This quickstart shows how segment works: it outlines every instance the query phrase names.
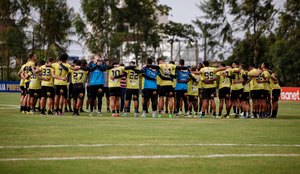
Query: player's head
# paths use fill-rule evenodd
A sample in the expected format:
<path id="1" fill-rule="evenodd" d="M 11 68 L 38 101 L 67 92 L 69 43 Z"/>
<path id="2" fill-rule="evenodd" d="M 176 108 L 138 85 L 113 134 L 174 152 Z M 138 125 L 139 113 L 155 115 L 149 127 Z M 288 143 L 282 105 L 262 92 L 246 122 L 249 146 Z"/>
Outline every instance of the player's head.
<path id="1" fill-rule="evenodd" d="M 255 65 L 252 63 L 251 62 L 248 66 L 248 69 L 249 71 L 255 68 Z"/>
<path id="2" fill-rule="evenodd" d="M 113 62 L 112 65 L 115 66 L 119 65 L 119 63 L 117 62 Z"/>
<path id="3" fill-rule="evenodd" d="M 48 58 L 48 63 L 52 63 L 56 60 L 52 57 Z"/>
<path id="4" fill-rule="evenodd" d="M 78 60 L 74 63 L 73 61 L 74 65 L 78 66 L 81 66 L 82 64 L 83 63 L 79 60 Z"/>
<path id="5" fill-rule="evenodd" d="M 161 64 L 165 63 L 164 59 L 160 57 L 160 58 L 157 59 L 157 63 L 160 64 Z"/>
<path id="6" fill-rule="evenodd" d="M 43 60 L 41 60 L 38 65 L 39 66 L 41 66 L 45 64 L 46 62 Z"/>
<path id="7" fill-rule="evenodd" d="M 194 67 L 191 67 L 191 71 L 196 71 L 197 67 L 196 66 L 192 66 Z"/>
<path id="8" fill-rule="evenodd" d="M 65 62 L 67 61 L 68 57 L 68 55 L 66 54 L 62 54 L 59 58 L 60 61 Z"/>
<path id="9" fill-rule="evenodd" d="M 221 67 L 225 67 L 226 66 L 225 63 L 221 63 L 220 66 Z"/>
<path id="10" fill-rule="evenodd" d="M 77 65 L 77 62 L 80 60 L 73 60 L 73 65 Z"/>
<path id="11" fill-rule="evenodd" d="M 99 61 L 101 60 L 99 54 L 98 56 L 97 54 L 93 56 L 93 61 L 96 65 L 97 62 L 101 62 Z"/>
<path id="12" fill-rule="evenodd" d="M 36 61 L 36 55 L 33 53 L 32 53 L 28 55 L 28 59 L 32 61 Z"/>
<path id="13" fill-rule="evenodd" d="M 270 67 L 269 63 L 265 62 L 261 65 L 261 68 L 268 69 L 269 69 L 269 65 Z"/>
<path id="14" fill-rule="evenodd" d="M 179 61 L 179 65 L 182 65 L 182 67 L 185 63 L 184 59 L 180 59 Z"/>
<path id="15" fill-rule="evenodd" d="M 237 68 L 239 65 L 237 61 L 233 61 L 232 63 L 232 67 L 235 68 Z"/>
<path id="16" fill-rule="evenodd" d="M 199 63 L 197 67 L 198 71 L 199 70 L 204 67 L 203 63 Z"/>
<path id="17" fill-rule="evenodd" d="M 104 58 L 105 64 L 109 65 L 109 59 L 105 59 Z"/>
<path id="18" fill-rule="evenodd" d="M 132 61 L 128 64 L 131 66 L 135 66 L 135 62 L 133 61 Z"/>
<path id="19" fill-rule="evenodd" d="M 210 66 L 209 65 L 209 62 L 207 61 L 203 61 L 203 65 L 206 67 Z"/>
<path id="20" fill-rule="evenodd" d="M 85 60 L 81 60 L 81 65 L 82 67 L 86 67 L 87 65 L 87 61 Z"/>
<path id="21" fill-rule="evenodd" d="M 169 63 L 175 65 L 175 62 L 174 61 L 170 61 Z"/>
<path id="22" fill-rule="evenodd" d="M 151 65 L 153 62 L 152 58 L 148 58 L 147 60 L 147 64 Z"/>
<path id="23" fill-rule="evenodd" d="M 243 70 L 247 70 L 248 68 L 248 66 L 247 65 L 243 63 L 243 64 L 240 65 Z"/>

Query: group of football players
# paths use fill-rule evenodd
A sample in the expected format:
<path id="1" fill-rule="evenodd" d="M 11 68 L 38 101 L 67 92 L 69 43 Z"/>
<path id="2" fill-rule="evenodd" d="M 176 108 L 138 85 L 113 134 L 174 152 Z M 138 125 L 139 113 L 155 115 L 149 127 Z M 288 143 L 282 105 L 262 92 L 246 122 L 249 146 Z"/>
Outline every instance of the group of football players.
<path id="1" fill-rule="evenodd" d="M 140 69 L 132 60 L 127 67 L 114 61 L 110 64 L 109 60 L 101 58 L 99 55 L 94 55 L 88 64 L 86 60 L 75 60 L 72 65 L 67 63 L 68 55 L 61 55 L 58 60 L 50 58 L 46 61 L 37 62 L 35 54 L 29 54 L 27 63 L 23 64 L 19 72 L 21 96 L 20 101 L 20 109 L 22 113 L 29 113 L 33 114 L 39 112 L 43 115 L 61 115 L 65 112 L 70 111 L 75 115 L 81 115 L 78 113 L 83 112 L 84 98 L 86 98 L 86 109 L 89 109 L 90 115 L 101 115 L 102 111 L 102 100 L 105 94 L 107 101 L 107 111 L 112 113 L 113 117 L 125 116 L 129 116 L 130 112 L 131 101 L 133 101 L 134 113 L 134 117 L 145 117 L 149 110 L 151 103 L 152 113 L 152 117 L 162 117 L 165 113 L 169 118 L 178 117 L 182 114 L 186 117 L 195 117 L 204 118 L 206 114 L 212 114 L 212 118 L 229 118 L 232 109 L 235 118 L 276 118 L 278 109 L 278 101 L 280 94 L 280 88 L 277 75 L 270 70 L 268 63 L 264 63 L 259 66 L 240 64 L 233 62 L 229 67 L 222 63 L 217 67 L 210 66 L 209 62 L 205 61 L 196 66 L 186 66 L 183 59 L 179 60 L 177 65 L 172 61 L 168 63 L 162 58 L 158 58 L 155 63 L 154 58 L 148 58 L 145 65 Z M 121 87 L 121 78 L 126 82 L 126 92 L 123 94 Z M 217 114 L 215 99 L 218 95 L 219 101 L 219 106 Z M 139 116 L 139 107 L 140 99 L 142 104 L 142 112 Z M 224 104 L 225 106 L 225 114 L 222 114 Z M 126 101 L 121 103 L 120 98 Z"/>

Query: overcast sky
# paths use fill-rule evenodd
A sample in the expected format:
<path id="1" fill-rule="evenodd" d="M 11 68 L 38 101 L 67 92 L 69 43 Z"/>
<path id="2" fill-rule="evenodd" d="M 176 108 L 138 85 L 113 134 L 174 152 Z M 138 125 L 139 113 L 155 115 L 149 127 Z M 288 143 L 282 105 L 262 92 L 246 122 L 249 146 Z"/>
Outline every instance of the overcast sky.
<path id="1" fill-rule="evenodd" d="M 160 0 L 160 3 L 163 4 L 170 6 L 172 9 L 170 13 L 169 20 L 176 21 L 174 22 L 188 23 L 192 23 L 191 21 L 195 19 L 197 17 L 195 16 L 200 16 L 201 14 L 200 10 L 197 8 L 195 4 L 199 4 L 200 0 Z M 72 7 L 74 8 L 75 12 L 79 12 L 80 8 L 80 0 L 68 0 L 68 4 Z"/>

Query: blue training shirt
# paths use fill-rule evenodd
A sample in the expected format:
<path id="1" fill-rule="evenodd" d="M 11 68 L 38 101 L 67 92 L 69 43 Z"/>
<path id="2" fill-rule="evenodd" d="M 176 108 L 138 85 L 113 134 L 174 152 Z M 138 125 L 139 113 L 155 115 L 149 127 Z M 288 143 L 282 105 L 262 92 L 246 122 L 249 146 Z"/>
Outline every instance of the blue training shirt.
<path id="1" fill-rule="evenodd" d="M 159 72 L 159 70 L 150 68 L 148 67 L 144 67 L 143 69 L 145 78 L 144 79 L 144 89 L 157 89 L 157 87 L 156 78 Z M 148 79 L 147 80 L 147 76 L 148 78 L 152 78 L 152 80 Z"/>
<path id="2" fill-rule="evenodd" d="M 177 82 L 175 88 L 175 90 L 186 90 L 188 89 L 188 85 L 187 81 L 190 75 L 190 71 L 187 69 L 182 70 L 184 69 L 180 70 L 177 70 L 176 72 L 177 78 Z M 184 81 L 186 82 L 183 82 Z"/>
<path id="3" fill-rule="evenodd" d="M 96 68 L 96 69 L 90 72 L 89 79 L 89 84 L 92 85 L 104 85 L 104 71 L 102 71 L 98 68 Z M 96 65 L 97 67 L 97 65 L 93 63 L 93 64 L 90 65 L 90 68 L 94 68 Z M 106 65 L 104 63 L 103 65 L 102 63 L 101 68 L 105 69 Z"/>

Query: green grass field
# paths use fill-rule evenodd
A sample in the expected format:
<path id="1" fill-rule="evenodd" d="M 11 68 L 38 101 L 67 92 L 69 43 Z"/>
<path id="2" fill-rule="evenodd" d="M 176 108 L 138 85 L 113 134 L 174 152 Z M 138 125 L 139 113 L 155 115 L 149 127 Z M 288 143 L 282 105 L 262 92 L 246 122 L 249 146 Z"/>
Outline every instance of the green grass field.
<path id="1" fill-rule="evenodd" d="M 300 102 L 279 102 L 279 119 L 213 119 L 209 117 L 204 119 L 194 118 L 160 118 L 152 119 L 149 114 L 147 119 L 130 117 L 112 118 L 110 114 L 105 114 L 101 117 L 90 117 L 86 112 L 77 118 L 68 113 L 63 116 L 20 115 L 18 108 L 19 94 L 7 93 L 0 93 L 0 173 L 138 173 L 231 173 L 299 173 L 300 169 Z"/>

